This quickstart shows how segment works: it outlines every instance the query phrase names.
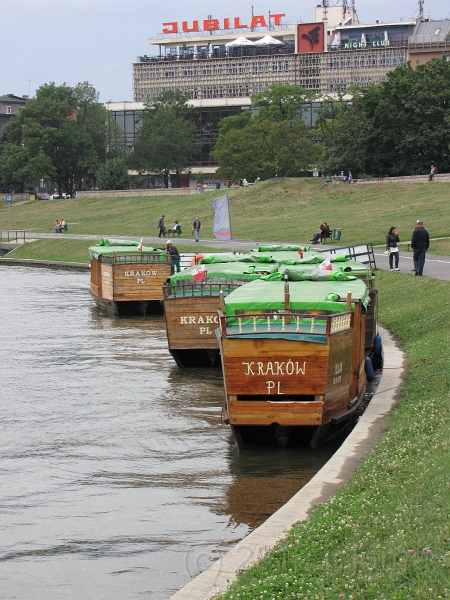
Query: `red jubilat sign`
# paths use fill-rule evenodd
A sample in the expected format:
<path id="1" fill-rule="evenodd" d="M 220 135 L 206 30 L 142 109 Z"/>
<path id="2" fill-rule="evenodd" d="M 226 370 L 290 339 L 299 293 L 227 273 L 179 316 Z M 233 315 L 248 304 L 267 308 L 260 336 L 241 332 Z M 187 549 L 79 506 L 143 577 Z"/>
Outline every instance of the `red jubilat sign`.
<path id="1" fill-rule="evenodd" d="M 268 19 L 263 15 L 253 15 L 249 24 L 245 23 L 241 23 L 240 17 L 228 18 L 223 19 L 222 28 L 219 19 L 206 19 L 202 21 L 194 20 L 191 22 L 185 21 L 181 22 L 181 29 L 178 22 L 167 22 L 163 23 L 162 34 L 192 33 L 191 32 L 207 31 L 208 32 L 212 31 L 238 29 L 252 29 L 258 27 L 268 27 L 268 21 L 272 21 L 275 26 L 281 25 L 281 19 L 285 14 L 280 13 L 278 14 L 270 14 Z"/>

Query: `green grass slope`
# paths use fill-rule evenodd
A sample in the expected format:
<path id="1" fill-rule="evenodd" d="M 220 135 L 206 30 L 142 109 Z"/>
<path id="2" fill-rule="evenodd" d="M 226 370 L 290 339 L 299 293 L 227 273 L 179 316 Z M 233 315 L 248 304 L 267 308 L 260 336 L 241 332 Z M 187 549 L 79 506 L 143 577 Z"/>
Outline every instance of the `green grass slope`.
<path id="1" fill-rule="evenodd" d="M 350 600 L 405 600 L 411 598 L 433 600 L 450 597 L 450 485 L 449 476 L 450 454 L 450 373 L 449 348 L 450 282 L 417 279 L 406 275 L 395 277 L 390 273 L 377 272 L 377 285 L 380 295 L 380 319 L 398 338 L 407 355 L 407 373 L 398 404 L 386 420 L 384 431 L 374 450 L 348 483 L 335 496 L 315 510 L 307 521 L 294 526 L 287 539 L 257 565 L 242 574 L 227 594 L 219 597 L 228 600 L 280 599 L 325 600 L 344 598 Z"/>
<path id="2" fill-rule="evenodd" d="M 409 241 L 417 219 L 421 218 L 432 237 L 444 237 L 450 234 L 450 212 L 447 207 L 450 194 L 450 183 L 382 184 L 365 185 L 327 184 L 321 179 L 283 179 L 274 183 L 264 182 L 254 186 L 229 191 L 231 216 L 234 239 L 295 242 L 308 242 L 320 223 L 325 220 L 333 227 L 342 228 L 342 243 L 350 245 L 366 242 L 383 244 L 389 227 L 394 225 L 398 228 L 401 241 Z M 209 203 L 224 192 L 214 190 L 200 195 L 188 196 L 167 196 L 37 201 L 12 207 L 9 214 L 10 224 L 8 228 L 8 208 L 0 209 L 0 229 L 24 229 L 32 231 L 52 232 L 55 218 L 64 218 L 69 224 L 69 233 L 81 234 L 146 236 L 157 235 L 157 222 L 162 213 L 166 215 L 166 223 L 169 227 L 175 219 L 181 223 L 185 237 L 190 237 L 190 224 L 198 213 L 204 225 L 203 238 L 211 238 L 214 213 Z M 448 251 L 448 244 L 442 247 Z"/>

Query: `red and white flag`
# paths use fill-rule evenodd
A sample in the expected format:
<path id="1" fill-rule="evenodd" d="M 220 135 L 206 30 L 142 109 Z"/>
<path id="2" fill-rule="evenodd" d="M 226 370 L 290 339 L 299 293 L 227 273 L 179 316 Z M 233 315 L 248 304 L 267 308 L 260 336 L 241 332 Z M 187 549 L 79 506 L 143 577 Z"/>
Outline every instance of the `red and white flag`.
<path id="1" fill-rule="evenodd" d="M 331 263 L 329 257 L 328 257 L 318 266 L 322 269 L 331 271 L 332 269 Z"/>
<path id="2" fill-rule="evenodd" d="M 141 238 L 139 245 L 137 249 L 138 251 L 142 251 L 143 249 L 143 238 Z"/>
<path id="3" fill-rule="evenodd" d="M 192 270 L 192 274 L 194 281 L 198 281 L 203 280 L 206 278 L 206 268 L 204 264 L 200 265 L 196 268 Z"/>

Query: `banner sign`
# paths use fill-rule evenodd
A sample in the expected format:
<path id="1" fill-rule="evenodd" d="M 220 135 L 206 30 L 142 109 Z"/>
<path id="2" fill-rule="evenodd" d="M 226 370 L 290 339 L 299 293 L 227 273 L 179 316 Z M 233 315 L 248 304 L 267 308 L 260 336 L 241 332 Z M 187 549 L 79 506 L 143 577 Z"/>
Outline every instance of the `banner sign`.
<path id="1" fill-rule="evenodd" d="M 240 17 L 228 18 L 224 18 L 222 23 L 217 19 L 209 18 L 202 21 L 198 20 L 188 21 L 182 21 L 180 26 L 178 22 L 167 22 L 163 23 L 162 34 L 170 34 L 187 33 L 203 31 L 207 32 L 223 30 L 249 29 L 252 31 L 257 27 L 262 27 L 270 29 L 272 25 L 277 26 L 281 25 L 281 18 L 285 16 L 284 12 L 276 14 L 269 14 L 268 20 L 264 15 L 253 15 L 248 23 L 242 23 Z"/>
<path id="2" fill-rule="evenodd" d="M 215 212 L 213 227 L 213 233 L 216 239 L 224 241 L 232 240 L 231 222 L 230 218 L 229 203 L 228 195 L 224 195 L 211 202 L 211 206 Z"/>
<path id="3" fill-rule="evenodd" d="M 305 23 L 297 25 L 297 35 L 298 53 L 311 53 L 324 52 L 324 23 Z"/>

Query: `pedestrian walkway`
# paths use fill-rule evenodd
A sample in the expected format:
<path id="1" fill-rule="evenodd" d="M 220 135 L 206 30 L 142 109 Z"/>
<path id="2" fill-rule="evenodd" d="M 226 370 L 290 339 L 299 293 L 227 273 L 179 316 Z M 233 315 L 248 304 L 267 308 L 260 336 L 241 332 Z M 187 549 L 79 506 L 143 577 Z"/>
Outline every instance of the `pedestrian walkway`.
<path id="1" fill-rule="evenodd" d="M 450 256 L 441 256 L 427 253 L 423 276 L 425 277 L 443 280 L 450 280 Z M 413 274 L 414 270 L 413 257 L 413 252 L 400 252 L 399 267 L 401 273 L 409 274 Z M 386 271 L 390 270 L 388 258 L 381 250 L 375 250 L 374 252 L 378 269 Z"/>
<path id="2" fill-rule="evenodd" d="M 260 245 L 266 245 L 283 244 L 287 242 L 230 240 L 225 242 L 214 239 L 201 239 L 202 246 L 207 246 L 221 251 L 248 252 Z M 450 280 L 450 256 L 443 256 L 427 253 L 426 261 L 424 271 L 424 277 L 446 280 Z M 412 274 L 413 268 L 413 257 L 412 252 L 400 252 L 400 258 L 399 267 L 401 273 Z M 388 257 L 380 250 L 374 251 L 378 269 L 389 271 Z M 48 238 L 61 239 L 61 235 L 54 233 L 46 233 L 32 232 L 26 231 L 26 240 Z M 64 238 L 82 239 L 98 241 L 103 235 L 75 234 L 65 233 Z M 156 247 L 165 247 L 165 242 L 156 236 L 143 237 L 144 244 Z M 193 239 L 189 238 L 176 238 L 176 247 L 193 246 Z M 122 236 L 112 235 L 110 236 L 103 236 L 114 239 L 132 239 L 141 240 L 130 236 Z M 324 251 L 333 249 L 338 246 L 321 246 L 318 250 Z M 310 245 L 308 242 L 303 245 Z"/>

